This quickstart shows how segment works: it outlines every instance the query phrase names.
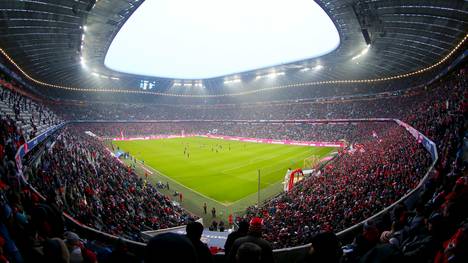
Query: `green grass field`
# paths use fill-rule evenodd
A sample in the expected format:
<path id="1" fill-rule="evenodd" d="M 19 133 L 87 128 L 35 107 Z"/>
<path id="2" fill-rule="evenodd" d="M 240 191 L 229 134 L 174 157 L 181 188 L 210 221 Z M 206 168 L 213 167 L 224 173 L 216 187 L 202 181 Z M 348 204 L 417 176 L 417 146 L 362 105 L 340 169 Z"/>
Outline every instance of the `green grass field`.
<path id="1" fill-rule="evenodd" d="M 236 203 L 241 203 L 238 211 L 248 206 L 256 203 L 256 196 L 258 185 L 258 170 L 260 170 L 262 192 L 267 196 L 272 196 L 281 192 L 283 179 L 288 168 L 295 168 L 302 167 L 304 159 L 313 156 L 325 157 L 334 151 L 334 147 L 315 147 L 257 143 L 233 141 L 200 137 L 190 137 L 186 138 L 179 138 L 152 140 L 114 141 L 114 145 L 127 152 L 159 174 L 152 181 L 160 180 L 165 182 L 165 178 L 170 179 L 172 189 L 182 191 L 185 197 L 190 199 L 191 206 L 200 206 L 205 202 L 209 201 L 209 206 L 214 205 L 228 207 Z M 199 210 L 192 207 L 192 211 Z M 181 186 L 172 187 L 178 184 Z"/>

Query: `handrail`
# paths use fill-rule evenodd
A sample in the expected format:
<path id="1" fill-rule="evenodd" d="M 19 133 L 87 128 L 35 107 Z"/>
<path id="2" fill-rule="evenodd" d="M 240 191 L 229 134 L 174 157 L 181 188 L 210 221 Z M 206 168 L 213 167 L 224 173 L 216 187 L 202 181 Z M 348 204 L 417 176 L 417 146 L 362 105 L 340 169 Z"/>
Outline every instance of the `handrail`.
<path id="1" fill-rule="evenodd" d="M 15 156 L 15 158 L 20 175 L 23 181 L 41 200 L 45 201 L 46 199 L 41 193 L 27 182 L 26 178 L 24 178 L 22 168 L 22 159 L 33 149 L 51 135 L 64 126 L 68 124 L 67 122 L 54 126 L 48 129 L 47 130 L 19 147 Z M 115 241 L 120 240 L 129 244 L 133 247 L 144 247 L 146 244 L 139 242 L 120 237 L 103 232 L 83 224 L 75 219 L 67 213 L 63 212 L 62 214 L 67 221 L 72 224 L 80 228 L 86 232 L 91 233 L 96 236 L 100 236 L 106 238 L 104 239 Z"/>
<path id="2" fill-rule="evenodd" d="M 427 171 L 424 176 L 420 181 L 418 185 L 413 189 L 394 203 L 368 218 L 356 224 L 341 231 L 336 234 L 338 238 L 341 238 L 347 234 L 354 231 L 361 226 L 366 222 L 373 220 L 388 212 L 397 205 L 401 203 L 407 199 L 420 189 L 427 180 L 435 165 L 438 159 L 437 149 L 435 149 L 435 156 L 432 156 L 433 160 Z M 421 133 L 413 128 L 413 127 L 399 120 L 395 119 L 391 121 L 393 121 L 399 125 L 408 129 L 408 127 L 413 129 L 413 130 L 418 132 L 420 136 L 429 141 L 435 148 L 435 144 Z M 308 247 L 312 244 L 307 244 L 299 246 L 279 249 L 274 250 L 274 252 L 280 252 L 303 249 Z"/>
<path id="3" fill-rule="evenodd" d="M 383 214 L 389 212 L 392 208 L 408 199 L 412 195 L 419 191 L 428 178 L 430 173 L 433 169 L 438 159 L 437 149 L 434 147 L 435 155 L 429 151 L 424 144 L 426 150 L 430 152 L 433 159 L 433 161 L 426 173 L 417 186 L 397 201 L 370 217 L 356 224 L 337 233 L 337 236 L 340 238 L 354 231 L 368 221 L 377 218 Z M 415 137 L 415 139 L 422 139 L 428 142 L 433 148 L 435 145 L 432 141 L 409 125 L 397 119 L 383 118 L 370 118 L 368 119 L 354 119 L 314 120 L 283 120 L 285 122 L 303 122 L 307 123 L 322 122 L 386 122 L 394 122 L 403 127 Z M 64 217 L 75 225 L 97 236 L 104 237 L 109 240 L 121 240 L 137 248 L 142 249 L 145 245 L 144 243 L 138 242 L 113 235 L 103 232 L 82 224 L 66 213 L 63 213 Z M 131 122 L 135 123 L 140 122 L 195 122 L 199 121 L 204 122 L 228 122 L 243 121 L 241 120 L 198 120 L 192 121 L 188 120 L 166 121 L 97 121 L 74 121 L 55 126 L 48 130 L 48 131 L 53 129 L 53 132 L 70 123 L 106 123 L 127 122 Z M 309 247 L 311 245 L 309 244 L 299 246 L 277 249 L 273 250 L 275 254 L 291 251 L 302 250 Z M 268 123 L 271 122 L 281 122 L 282 120 L 257 120 L 256 122 Z M 30 186 L 31 189 L 42 198 L 44 198 L 37 190 Z M 417 135 L 416 135 L 410 131 L 417 132 Z M 47 132 L 47 131 L 40 135 L 41 136 Z M 250 120 L 247 122 L 255 122 Z M 39 136 L 30 141 L 35 140 Z M 219 253 L 219 255 L 223 255 L 223 253 Z"/>
<path id="4" fill-rule="evenodd" d="M 15 161 L 17 166 L 18 172 L 19 170 L 21 177 L 22 175 L 22 160 L 27 153 L 33 149 L 52 134 L 56 131 L 61 128 L 68 123 L 66 122 L 59 124 L 51 127 L 37 136 L 24 143 L 24 144 L 19 147 L 15 155 Z"/>
<path id="5" fill-rule="evenodd" d="M 392 121 L 395 119 L 389 118 L 350 118 L 346 119 L 291 119 L 287 120 L 283 119 L 260 120 L 238 119 L 231 120 L 225 119 L 210 120 L 202 119 L 187 119 L 165 120 L 72 120 L 67 123 L 188 123 L 199 122 L 203 123 L 212 122 L 224 122 L 247 123 L 326 123 L 332 123 L 355 122 L 385 122 Z"/>
<path id="6" fill-rule="evenodd" d="M 88 232 L 91 232 L 97 235 L 103 236 L 110 240 L 114 240 L 115 241 L 120 240 L 133 245 L 136 246 L 145 246 L 145 243 L 135 241 L 109 234 L 90 227 L 84 224 L 83 224 L 75 219 L 67 213 L 65 212 L 62 213 L 66 220 L 70 221 L 73 224 L 81 228 L 82 228 Z M 46 199 L 39 191 L 29 184 L 28 183 L 28 187 L 45 202 Z"/>

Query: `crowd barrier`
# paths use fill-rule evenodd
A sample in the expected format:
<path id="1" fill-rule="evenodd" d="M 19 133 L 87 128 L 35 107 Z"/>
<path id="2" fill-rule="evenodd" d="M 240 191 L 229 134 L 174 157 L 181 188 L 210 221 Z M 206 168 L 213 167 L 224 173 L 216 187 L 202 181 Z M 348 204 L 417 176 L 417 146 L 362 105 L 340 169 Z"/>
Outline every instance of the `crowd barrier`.
<path id="1" fill-rule="evenodd" d="M 26 154 L 50 136 L 50 135 L 54 133 L 65 125 L 67 123 L 62 123 L 51 127 L 39 135 L 20 146 L 17 151 L 15 155 L 15 160 L 18 170 L 21 176 L 22 174 L 22 161 Z"/>
<path id="2" fill-rule="evenodd" d="M 378 219 L 383 215 L 390 212 L 395 206 L 401 203 L 405 203 L 409 208 L 413 207 L 421 191 L 424 184 L 438 159 L 436 144 L 411 126 L 397 119 L 378 118 L 376 119 L 356 119 L 322 120 L 294 120 L 284 121 L 287 123 L 311 123 L 316 122 L 320 123 L 359 122 L 394 122 L 407 130 L 418 142 L 422 144 L 427 151 L 431 154 L 432 162 L 425 175 L 420 181 L 418 186 L 394 203 L 373 216 L 338 233 L 337 234 L 338 238 L 344 242 L 350 242 L 361 230 L 363 224 L 368 221 Z M 118 241 L 125 242 L 131 250 L 137 253 L 143 253 L 145 244 L 115 236 L 102 232 L 84 225 L 77 221 L 64 212 L 64 217 L 69 224 L 75 227 L 77 232 L 89 239 L 101 240 L 110 243 Z M 309 250 L 310 244 L 305 245 L 274 250 L 274 255 L 276 262 L 293 262 Z M 29 141 L 18 150 L 17 155 L 20 160 L 33 148 L 53 133 L 65 125 L 65 123 L 53 127 L 37 137 Z M 224 262 L 225 258 L 223 253 L 220 253 L 215 256 L 215 262 Z M 250 122 L 273 122 L 278 123 L 278 120 L 272 121 L 261 120 L 263 121 L 247 121 Z M 182 122 L 180 121 L 156 121 L 159 122 Z M 31 189 L 41 196 L 34 188 Z M 76 123 L 86 123 L 81 120 Z M 111 123 L 116 121 L 104 121 Z M 96 123 L 101 121 L 90 121 Z M 146 123 L 152 121 L 142 121 Z"/>
<path id="3" fill-rule="evenodd" d="M 392 211 L 393 208 L 397 205 L 403 203 L 409 208 L 413 208 L 418 198 L 424 184 L 427 180 L 435 165 L 438 159 L 436 144 L 411 126 L 397 119 L 388 119 L 385 121 L 392 121 L 405 128 L 410 133 L 411 133 L 416 140 L 423 145 L 426 150 L 431 154 L 432 162 L 424 176 L 420 181 L 416 188 L 415 188 L 391 205 L 376 214 L 357 224 L 337 233 L 337 237 L 344 243 L 348 243 L 352 241 L 355 236 L 360 233 L 365 222 L 375 220 Z M 279 249 L 274 251 L 276 262 L 293 262 L 306 253 L 310 248 L 310 244 L 295 247 Z M 216 262 L 222 262 L 221 260 Z"/>
<path id="4" fill-rule="evenodd" d="M 64 212 L 63 216 L 68 229 L 73 229 L 73 231 L 89 240 L 99 240 L 111 245 L 120 242 L 125 242 L 130 250 L 141 255 L 143 255 L 145 244 L 106 233 L 87 226 L 81 223 L 68 214 Z M 20 178 L 43 202 L 47 199 L 33 187 L 27 183 L 27 180 L 23 176 L 23 168 L 22 161 L 26 155 L 47 139 L 50 136 L 66 125 L 68 123 L 63 123 L 52 127 L 19 147 L 15 156 Z"/>

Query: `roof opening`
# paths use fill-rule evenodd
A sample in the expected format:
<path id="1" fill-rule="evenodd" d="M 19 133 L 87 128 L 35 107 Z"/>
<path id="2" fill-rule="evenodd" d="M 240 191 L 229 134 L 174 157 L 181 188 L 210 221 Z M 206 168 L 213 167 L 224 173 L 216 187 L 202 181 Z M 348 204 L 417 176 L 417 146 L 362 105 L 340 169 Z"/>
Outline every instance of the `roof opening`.
<path id="1" fill-rule="evenodd" d="M 203 79 L 217 77 L 321 56 L 335 50 L 340 42 L 338 31 L 330 18 L 320 6 L 311 0 L 254 0 L 153 0 L 144 2 L 131 16 L 116 35 L 106 55 L 104 64 L 109 68 L 121 72 L 156 77 L 162 77 L 184 79 Z"/>

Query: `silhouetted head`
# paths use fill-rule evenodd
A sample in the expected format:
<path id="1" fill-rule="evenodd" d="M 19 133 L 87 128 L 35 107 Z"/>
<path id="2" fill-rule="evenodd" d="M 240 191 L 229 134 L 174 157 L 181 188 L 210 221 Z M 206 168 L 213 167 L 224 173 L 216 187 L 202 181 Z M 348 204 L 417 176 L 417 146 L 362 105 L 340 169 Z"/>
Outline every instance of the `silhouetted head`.
<path id="1" fill-rule="evenodd" d="M 200 240 L 201 237 L 204 229 L 203 225 L 201 223 L 193 221 L 192 221 L 188 223 L 186 227 L 186 233 L 188 238 L 192 240 Z"/>
<path id="2" fill-rule="evenodd" d="M 262 250 L 261 247 L 254 243 L 248 242 L 246 242 L 239 246 L 236 256 L 236 260 L 237 262 L 246 263 L 253 263 L 260 262 L 261 258 L 261 254 Z"/>
<path id="3" fill-rule="evenodd" d="M 192 244 L 189 239 L 182 235 L 177 234 L 173 233 L 165 233 L 157 235 L 150 239 L 146 247 L 145 252 L 145 263 L 168 262 L 185 262 L 189 263 L 194 262 L 198 262 L 197 256 L 194 248 Z"/>
<path id="4" fill-rule="evenodd" d="M 247 221 L 243 220 L 239 222 L 239 227 L 238 231 L 243 233 L 247 233 L 249 228 L 249 223 Z"/>

